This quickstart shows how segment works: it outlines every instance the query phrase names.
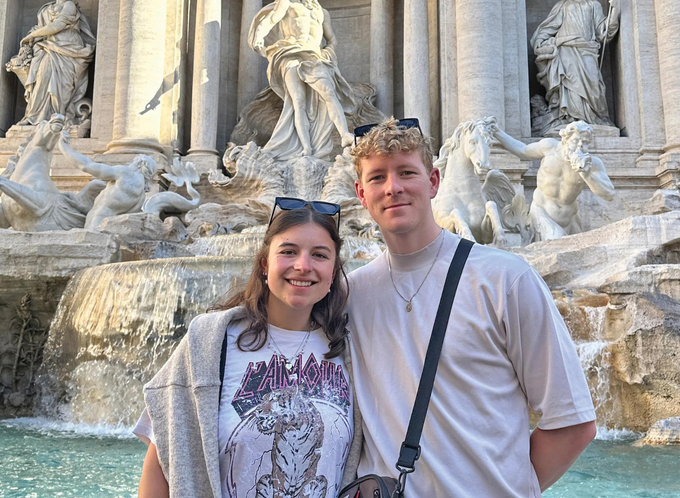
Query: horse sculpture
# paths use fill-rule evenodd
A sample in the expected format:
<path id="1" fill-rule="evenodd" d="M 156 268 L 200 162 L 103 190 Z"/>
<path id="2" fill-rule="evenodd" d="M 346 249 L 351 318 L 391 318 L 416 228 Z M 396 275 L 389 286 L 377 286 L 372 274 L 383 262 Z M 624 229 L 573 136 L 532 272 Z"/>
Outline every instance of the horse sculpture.
<path id="1" fill-rule="evenodd" d="M 61 193 L 50 177 L 50 166 L 53 150 L 58 142 L 65 123 L 65 116 L 55 113 L 49 121 L 45 120 L 38 124 L 33 135 L 29 137 L 28 142 L 19 149 L 19 158 L 0 177 L 0 228 L 12 228 L 19 231 L 34 231 L 65 230 L 84 227 L 86 216 L 92 206 L 94 199 L 107 184 L 98 180 L 90 182 L 79 194 Z"/>
<path id="2" fill-rule="evenodd" d="M 435 219 L 439 225 L 470 240 L 501 247 L 507 245 L 506 231 L 515 231 L 521 233 L 523 246 L 531 241 L 531 234 L 528 228 L 528 210 L 523 195 L 516 193 L 510 181 L 505 174 L 498 170 L 490 169 L 490 149 L 497 120 L 491 116 L 483 119 L 468 121 L 460 124 L 441 148 L 439 157 L 433 166 L 440 168 L 442 178 L 439 192 L 432 202 Z M 484 178 L 484 184 L 480 184 L 480 178 Z"/>

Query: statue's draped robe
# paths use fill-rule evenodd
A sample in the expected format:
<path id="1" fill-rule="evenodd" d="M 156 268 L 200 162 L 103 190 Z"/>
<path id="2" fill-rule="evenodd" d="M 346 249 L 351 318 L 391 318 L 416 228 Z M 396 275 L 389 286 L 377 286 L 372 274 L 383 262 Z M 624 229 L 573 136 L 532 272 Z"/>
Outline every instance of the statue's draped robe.
<path id="1" fill-rule="evenodd" d="M 320 80 L 325 81 L 333 89 L 345 113 L 353 112 L 355 106 L 351 87 L 340 73 L 337 64 L 337 57 L 332 47 L 319 48 L 317 52 L 304 47 L 289 38 L 283 33 L 279 23 L 272 28 L 265 38 L 265 55 L 269 62 L 267 73 L 270 87 L 284 102 L 282 112 L 270 139 L 263 149 L 276 160 L 287 160 L 302 154 L 302 145 L 294 125 L 294 107 L 284 79 L 285 72 L 293 65 L 300 78 L 306 85 L 306 107 L 310 128 L 309 132 L 313 157 L 328 159 L 333 149 L 332 133 L 335 127 L 328 114 L 325 102 L 309 85 Z M 270 12 L 275 4 L 270 4 L 262 9 L 256 16 L 251 25 L 248 37 L 249 45 L 253 47 L 256 28 Z"/>
<path id="2" fill-rule="evenodd" d="M 35 126 L 43 120 L 49 120 L 52 114 L 59 113 L 71 118 L 75 117 L 75 104 L 84 97 L 88 84 L 88 66 L 93 59 L 95 47 L 95 39 L 86 20 L 79 10 L 72 16 L 62 13 L 62 8 L 57 6 L 55 2 L 50 2 L 41 8 L 38 14 L 38 29 L 59 20 L 66 22 L 66 28 L 55 34 L 40 39 L 33 46 L 34 55 L 25 84 L 25 96 L 28 103 L 24 119 Z"/>
<path id="3" fill-rule="evenodd" d="M 606 89 L 599 67 L 599 52 L 606 35 L 606 17 L 599 2 L 595 0 L 560 0 L 553 8 L 547 18 L 539 25 L 531 39 L 531 43 L 537 55 L 536 64 L 539 72 L 538 77 L 539 81 L 546 89 L 546 99 L 549 109 L 558 111 L 557 118 L 566 122 L 582 120 L 592 124 L 612 124 L 609 119 L 606 98 Z M 609 40 L 613 37 L 618 29 L 618 18 L 612 18 L 609 30 Z M 540 55 L 550 50 L 553 43 L 556 48 L 554 57 Z"/>

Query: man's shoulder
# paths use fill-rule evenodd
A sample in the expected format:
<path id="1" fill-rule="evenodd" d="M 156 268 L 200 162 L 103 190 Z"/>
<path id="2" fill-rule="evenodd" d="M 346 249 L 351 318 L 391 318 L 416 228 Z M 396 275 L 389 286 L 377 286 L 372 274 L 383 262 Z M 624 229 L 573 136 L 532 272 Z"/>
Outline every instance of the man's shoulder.
<path id="1" fill-rule="evenodd" d="M 512 280 L 532 268 L 521 256 L 508 251 L 481 244 L 475 244 L 468 260 L 467 266 L 478 272 L 496 274 L 503 274 Z"/>
<path id="2" fill-rule="evenodd" d="M 381 272 L 386 271 L 386 267 L 381 260 L 385 257 L 382 253 L 381 255 L 374 259 L 370 261 L 366 264 L 352 271 L 348 275 L 348 279 L 351 283 L 354 281 L 365 279 L 374 276 L 377 272 Z"/>

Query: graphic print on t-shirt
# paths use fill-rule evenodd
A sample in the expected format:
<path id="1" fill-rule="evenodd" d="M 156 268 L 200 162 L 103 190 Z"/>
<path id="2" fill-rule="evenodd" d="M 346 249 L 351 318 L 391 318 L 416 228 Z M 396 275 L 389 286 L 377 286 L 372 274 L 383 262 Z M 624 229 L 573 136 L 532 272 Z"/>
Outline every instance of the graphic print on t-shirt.
<path id="1" fill-rule="evenodd" d="M 333 471 L 340 472 L 349 447 L 350 424 L 349 420 L 350 394 L 349 386 L 343 366 L 327 360 L 318 361 L 313 353 L 304 360 L 302 354 L 297 357 L 295 363 L 288 370 L 284 356 L 272 355 L 268 362 L 249 362 L 241 382 L 232 399 L 231 405 L 241 420 L 231 434 L 223 451 L 229 460 L 226 478 L 227 495 L 231 498 L 299 497 L 320 498 L 333 497 L 337 495 L 336 475 L 326 476 L 320 472 L 319 465 L 325 440 L 331 444 L 336 440 L 343 440 L 339 455 L 337 451 L 331 452 L 338 460 Z M 244 485 L 242 462 L 244 457 L 251 460 L 248 481 L 253 480 L 248 489 L 238 489 L 237 482 Z M 337 438 L 342 431 L 345 438 Z M 253 441 L 245 446 L 243 441 Z"/>

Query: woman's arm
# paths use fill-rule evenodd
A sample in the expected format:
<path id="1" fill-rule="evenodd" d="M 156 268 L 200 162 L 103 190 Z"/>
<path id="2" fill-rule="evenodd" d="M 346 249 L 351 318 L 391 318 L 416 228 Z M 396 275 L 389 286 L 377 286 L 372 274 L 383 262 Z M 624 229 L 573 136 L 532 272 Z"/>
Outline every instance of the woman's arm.
<path id="1" fill-rule="evenodd" d="M 56 34 L 64 30 L 68 26 L 69 22 L 68 23 L 69 18 L 75 16 L 78 12 L 74 3 L 69 1 L 65 3 L 59 15 L 55 21 L 32 31 L 21 40 L 21 44 L 27 43 L 34 39 L 48 36 Z"/>
<path id="2" fill-rule="evenodd" d="M 169 487 L 159 463 L 155 444 L 151 443 L 148 448 L 146 456 L 144 461 L 142 474 L 139 485 L 139 498 L 162 498 L 169 497 Z"/>

